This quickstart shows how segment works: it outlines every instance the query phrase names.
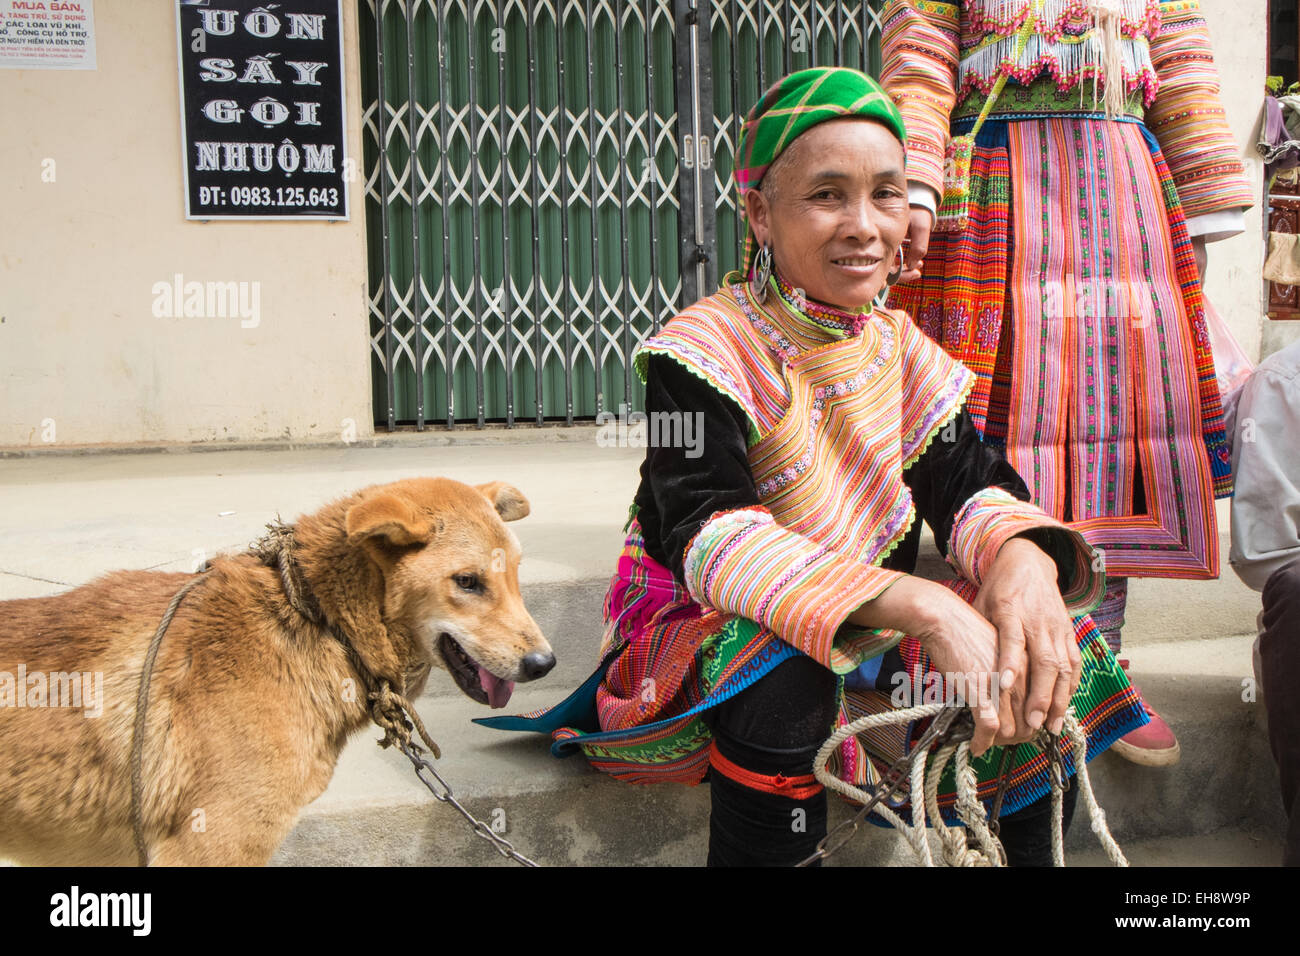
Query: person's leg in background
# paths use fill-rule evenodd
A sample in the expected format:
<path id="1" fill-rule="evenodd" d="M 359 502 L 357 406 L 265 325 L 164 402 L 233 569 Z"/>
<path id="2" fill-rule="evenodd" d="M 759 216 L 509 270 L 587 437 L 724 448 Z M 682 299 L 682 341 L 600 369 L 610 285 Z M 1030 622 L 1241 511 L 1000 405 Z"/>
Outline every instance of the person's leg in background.
<path id="1" fill-rule="evenodd" d="M 1143 698 L 1142 705 L 1151 722 L 1132 731 L 1114 743 L 1111 749 L 1130 761 L 1143 766 L 1167 766 L 1177 763 L 1181 750 L 1174 732 L 1159 714 Z M 1108 576 L 1103 603 L 1092 614 L 1093 621 L 1101 632 L 1108 646 L 1127 674 L 1130 662 L 1121 656 L 1121 633 L 1124 626 L 1128 592 L 1128 578 Z M 1141 697 L 1140 688 L 1134 687 Z"/>
<path id="2" fill-rule="evenodd" d="M 1300 664 L 1300 558 L 1277 570 L 1269 577 L 1262 591 L 1263 611 L 1259 647 L 1264 702 L 1267 714 L 1270 745 L 1279 770 L 1283 806 L 1289 821 L 1283 855 L 1284 866 L 1300 866 L 1300 750 Z"/>
<path id="3" fill-rule="evenodd" d="M 1051 844 L 1052 821 L 1051 814 L 1051 797 L 1049 793 L 1013 814 L 1002 817 L 999 822 L 999 835 L 1007 855 L 1008 867 L 1052 867 Z M 1077 799 L 1077 784 L 1072 778 L 1070 788 L 1063 796 L 1063 837 L 1069 830 Z"/>

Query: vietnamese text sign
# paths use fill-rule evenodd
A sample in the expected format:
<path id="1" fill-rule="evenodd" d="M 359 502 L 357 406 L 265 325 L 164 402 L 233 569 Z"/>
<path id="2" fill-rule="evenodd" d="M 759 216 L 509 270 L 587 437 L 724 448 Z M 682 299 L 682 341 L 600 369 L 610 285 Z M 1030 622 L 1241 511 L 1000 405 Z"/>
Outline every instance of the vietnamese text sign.
<path id="1" fill-rule="evenodd" d="M 284 3 L 257 3 L 246 0 L 178 0 L 178 35 L 187 219 L 347 218 L 341 2 L 337 0 L 288 0 Z"/>
<path id="2" fill-rule="evenodd" d="M 69 3 L 58 0 L 0 0 L 0 68 L 29 69 L 69 69 L 96 70 L 93 0 L 73 0 Z"/>

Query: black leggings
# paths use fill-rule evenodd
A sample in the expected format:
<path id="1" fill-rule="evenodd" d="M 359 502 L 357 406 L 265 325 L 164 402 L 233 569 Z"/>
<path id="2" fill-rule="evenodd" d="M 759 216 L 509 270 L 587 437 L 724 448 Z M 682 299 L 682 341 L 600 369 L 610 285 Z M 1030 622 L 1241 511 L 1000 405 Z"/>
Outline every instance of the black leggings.
<path id="1" fill-rule="evenodd" d="M 705 714 L 721 756 L 742 768 L 757 774 L 795 776 L 811 774 L 814 756 L 836 721 L 835 675 L 803 654 L 783 662 L 749 688 Z M 753 789 L 715 771 L 710 773 L 711 793 L 710 839 L 708 862 L 710 866 L 790 866 L 809 856 L 827 829 L 827 796 L 824 790 L 809 798 L 801 800 Z M 1051 796 L 1046 796 L 1000 821 L 1001 837 L 1011 866 L 1050 866 Z M 1068 830 L 1075 802 L 1075 787 L 1065 795 L 1064 824 Z"/>

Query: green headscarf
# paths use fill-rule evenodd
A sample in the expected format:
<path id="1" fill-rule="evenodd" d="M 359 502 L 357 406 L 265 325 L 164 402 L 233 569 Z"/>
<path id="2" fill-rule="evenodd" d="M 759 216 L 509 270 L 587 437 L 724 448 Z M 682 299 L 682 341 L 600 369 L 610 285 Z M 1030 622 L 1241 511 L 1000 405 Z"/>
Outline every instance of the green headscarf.
<path id="1" fill-rule="evenodd" d="M 846 116 L 862 116 L 883 123 L 905 146 L 906 134 L 903 119 L 890 97 L 876 81 L 858 70 L 836 67 L 817 67 L 792 73 L 774 84 L 749 113 L 742 127 L 736 151 L 734 170 L 741 217 L 745 215 L 744 195 L 749 189 L 758 187 L 768 168 L 797 137 L 818 123 Z M 755 251 L 752 230 L 746 220 L 745 248 L 742 269 L 744 278 L 750 277 Z"/>

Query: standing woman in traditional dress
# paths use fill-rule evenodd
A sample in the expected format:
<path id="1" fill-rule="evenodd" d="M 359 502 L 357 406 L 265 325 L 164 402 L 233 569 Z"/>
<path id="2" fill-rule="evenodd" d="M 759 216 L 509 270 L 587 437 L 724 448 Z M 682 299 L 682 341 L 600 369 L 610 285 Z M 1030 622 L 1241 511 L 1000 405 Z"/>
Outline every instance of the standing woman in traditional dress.
<path id="1" fill-rule="evenodd" d="M 813 774 L 813 755 L 844 715 L 889 708 L 892 691 L 921 682 L 931 661 L 938 673 L 1011 674 L 1005 691 L 976 708 L 975 762 L 985 800 L 995 790 L 1003 744 L 1025 741 L 1041 727 L 1058 732 L 1068 704 L 1074 705 L 1092 755 L 1144 720 L 1131 687 L 1086 617 L 1070 619 L 1100 601 L 1102 584 L 1084 539 L 1028 502 L 1028 489 L 999 453 L 982 443 L 963 407 L 975 377 L 917 330 L 906 314 L 871 306 L 901 265 L 899 252 L 909 221 L 902 118 L 876 82 L 852 69 L 801 70 L 774 85 L 747 116 L 734 167 L 748 227 L 744 272 L 729 274 L 722 289 L 673 318 L 638 351 L 652 434 L 665 435 L 662 423 L 697 415 L 703 445 L 648 447 L 625 543 L 605 604 L 605 635 L 598 669 L 571 698 L 538 716 L 480 719 L 486 725 L 551 733 L 557 755 L 579 750 L 598 768 L 628 782 L 711 783 L 710 864 L 794 864 L 809 854 L 826 831 L 827 795 Z M 1001 832 L 1012 863 L 1050 863 L 1046 761 L 1028 745 L 1010 762 Z M 851 737 L 838 755 L 840 774 L 857 785 L 872 783 L 904 738 L 868 747 Z M 913 577 L 920 516 L 962 579 L 945 585 Z M 874 661 L 878 677 L 845 690 L 843 675 L 859 676 L 863 661 Z"/>
<path id="2" fill-rule="evenodd" d="M 1212 578 L 1219 574 L 1214 498 L 1231 494 L 1230 461 L 1201 296 L 1204 244 L 1244 231 L 1242 211 L 1253 203 L 1223 112 L 1207 31 L 1197 0 L 891 0 L 884 9 L 883 84 L 899 106 L 908 129 L 908 177 L 913 206 L 906 270 L 890 301 L 977 376 L 967 409 L 986 440 L 998 446 L 1033 489 L 1033 501 L 1087 536 L 1108 576 L 1106 599 L 1092 616 L 1118 654 L 1129 576 Z M 942 213 L 931 233 L 936 200 L 944 190 L 945 150 L 952 137 L 970 133 L 1001 75 L 1009 78 L 975 137 L 965 228 Z M 1152 721 L 1115 744 L 1118 752 L 1143 765 L 1167 765 L 1179 759 L 1175 734 L 1148 708 Z"/>

